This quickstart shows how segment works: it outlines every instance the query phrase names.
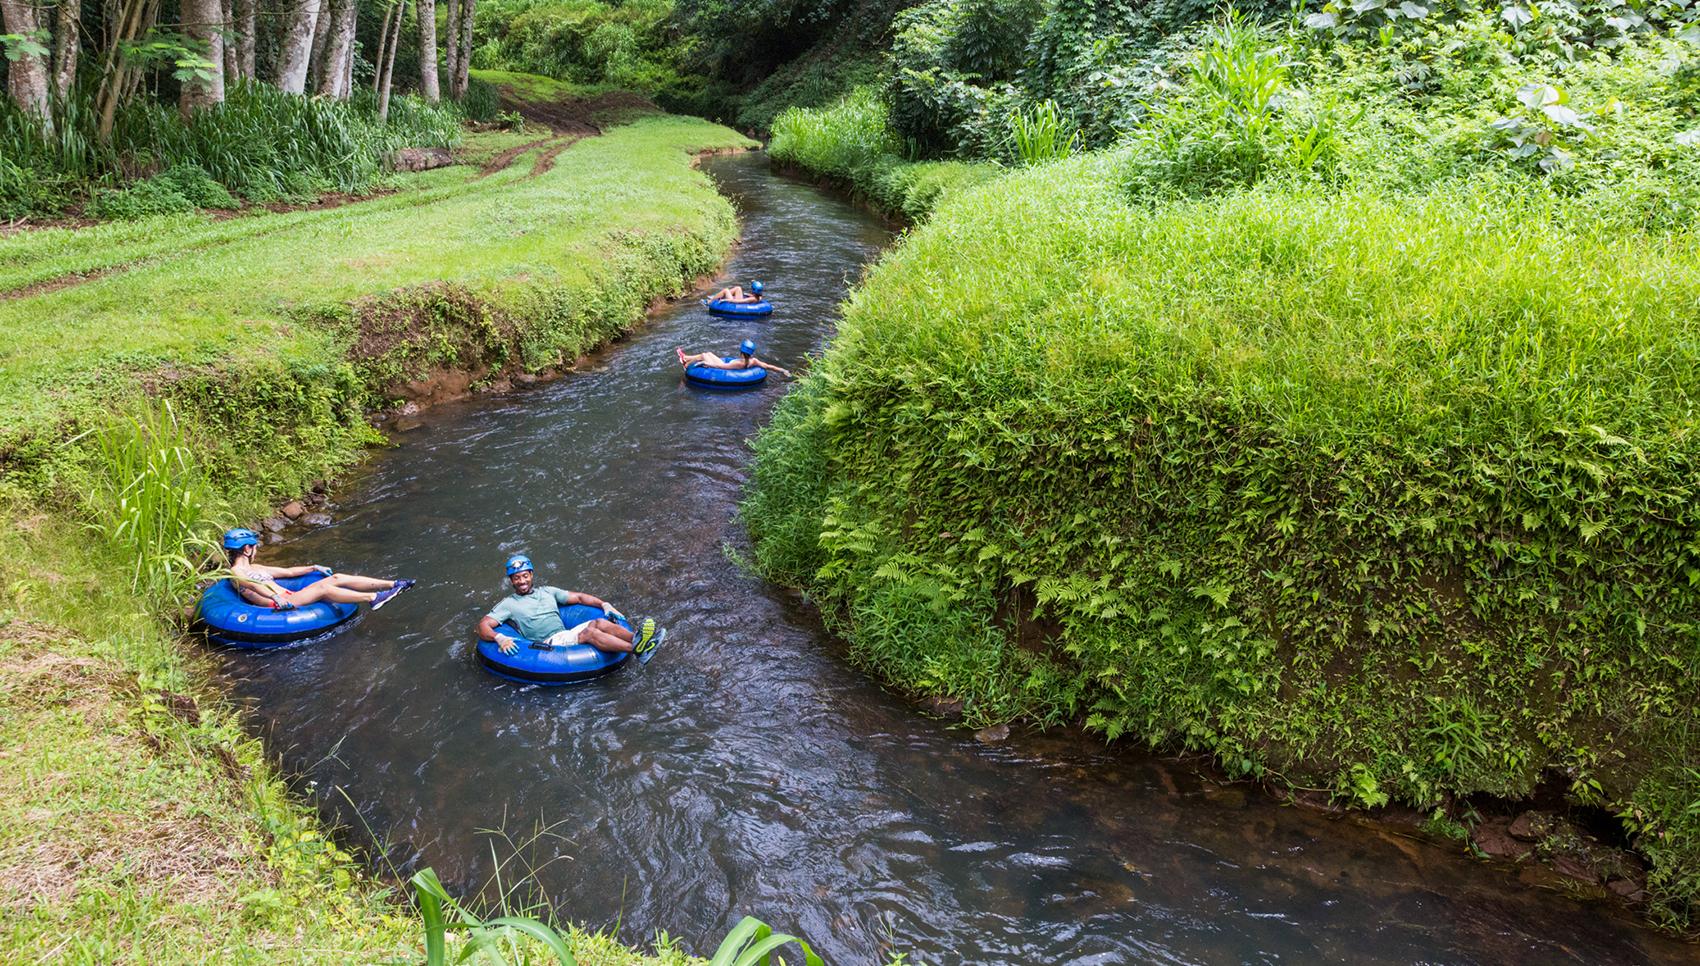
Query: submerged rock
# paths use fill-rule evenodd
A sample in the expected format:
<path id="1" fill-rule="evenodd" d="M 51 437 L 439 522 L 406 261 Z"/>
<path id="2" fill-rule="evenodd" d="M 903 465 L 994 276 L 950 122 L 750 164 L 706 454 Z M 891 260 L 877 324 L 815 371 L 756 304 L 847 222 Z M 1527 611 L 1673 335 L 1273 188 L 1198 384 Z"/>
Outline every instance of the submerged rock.
<path id="1" fill-rule="evenodd" d="M 975 740 L 988 744 L 1001 742 L 1009 738 L 1010 730 L 1008 724 L 1000 724 L 981 729 L 975 733 Z"/>
<path id="2" fill-rule="evenodd" d="M 302 522 L 308 526 L 321 527 L 330 525 L 333 521 L 329 514 L 321 513 L 311 513 L 306 515 L 302 518 Z"/>

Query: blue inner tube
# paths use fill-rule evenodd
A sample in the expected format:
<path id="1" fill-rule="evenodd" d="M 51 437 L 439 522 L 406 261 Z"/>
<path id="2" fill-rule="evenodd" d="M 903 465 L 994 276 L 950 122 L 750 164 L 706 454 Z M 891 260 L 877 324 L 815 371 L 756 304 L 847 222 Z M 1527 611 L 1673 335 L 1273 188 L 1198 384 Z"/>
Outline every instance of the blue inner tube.
<path id="1" fill-rule="evenodd" d="M 276 610 L 252 604 L 241 597 L 228 579 L 220 580 L 204 591 L 199 603 L 197 617 L 210 641 L 235 648 L 252 649 L 273 648 L 325 635 L 349 622 L 358 614 L 358 605 L 320 601 L 290 610 Z M 315 572 L 302 576 L 276 579 L 278 584 L 289 590 L 299 590 L 323 579 L 324 575 Z"/>
<path id="2" fill-rule="evenodd" d="M 524 638 L 511 624 L 497 624 L 497 631 L 519 640 L 519 646 L 513 654 L 504 654 L 494 642 L 476 641 L 476 652 L 480 663 L 492 674 L 522 683 L 548 685 L 563 685 L 583 682 L 609 673 L 623 665 L 631 656 L 629 652 L 603 652 L 588 644 L 577 644 L 555 648 Z M 562 624 L 569 629 L 588 620 L 605 617 L 602 609 L 580 604 L 559 607 Z M 630 624 L 621 617 L 613 621 L 630 631 Z"/>
<path id="3" fill-rule="evenodd" d="M 685 376 L 691 384 L 713 389 L 732 390 L 756 387 L 764 383 L 768 373 L 766 369 L 759 367 L 753 367 L 729 370 L 713 368 L 699 364 L 691 365 L 685 369 Z M 724 361 L 731 362 L 736 361 L 733 356 L 724 356 Z"/>
<path id="4" fill-rule="evenodd" d="M 732 316 L 766 316 L 772 314 L 773 308 L 771 304 L 764 299 L 753 303 L 737 303 L 717 299 L 704 302 L 710 312 L 721 315 Z"/>

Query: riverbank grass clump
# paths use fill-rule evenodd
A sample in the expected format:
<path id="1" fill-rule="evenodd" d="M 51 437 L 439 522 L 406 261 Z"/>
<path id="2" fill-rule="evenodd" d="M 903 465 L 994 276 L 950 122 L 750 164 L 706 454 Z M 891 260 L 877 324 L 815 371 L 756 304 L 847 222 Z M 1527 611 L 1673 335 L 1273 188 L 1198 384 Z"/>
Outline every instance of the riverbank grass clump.
<path id="1" fill-rule="evenodd" d="M 1126 200 L 1122 158 L 1109 154 L 1036 167 L 949 200 L 853 294 L 837 342 L 760 437 L 747 516 L 763 571 L 818 595 L 864 659 L 901 685 L 967 697 L 971 717 L 1080 717 L 1107 735 L 1211 752 L 1230 773 L 1332 789 L 1340 799 L 1374 807 L 1396 799 L 1430 809 L 1473 793 L 1525 797 L 1545 778 L 1558 781 L 1574 801 L 1622 814 L 1652 866 L 1650 886 L 1661 914 L 1678 920 L 1700 887 L 1700 830 L 1692 811 L 1700 748 L 1691 738 L 1700 676 L 1700 512 L 1696 512 L 1697 237 L 1564 229 L 1564 199 L 1491 178 L 1401 199 L 1292 187 L 1154 204 Z"/>

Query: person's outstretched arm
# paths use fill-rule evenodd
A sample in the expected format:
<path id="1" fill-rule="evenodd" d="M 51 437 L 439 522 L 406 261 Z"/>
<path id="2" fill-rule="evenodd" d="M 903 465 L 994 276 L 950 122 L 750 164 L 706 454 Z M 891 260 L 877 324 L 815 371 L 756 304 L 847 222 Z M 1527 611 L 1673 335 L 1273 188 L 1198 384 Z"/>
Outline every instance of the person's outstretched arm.
<path id="1" fill-rule="evenodd" d="M 579 592 L 564 592 L 564 598 L 557 598 L 560 603 L 567 604 L 579 604 L 604 609 L 608 606 L 604 600 L 593 595 Z"/>
<path id="2" fill-rule="evenodd" d="M 752 363 L 770 371 L 776 372 L 788 378 L 792 378 L 792 373 L 788 370 L 782 367 L 764 361 L 757 358 L 752 358 Z"/>

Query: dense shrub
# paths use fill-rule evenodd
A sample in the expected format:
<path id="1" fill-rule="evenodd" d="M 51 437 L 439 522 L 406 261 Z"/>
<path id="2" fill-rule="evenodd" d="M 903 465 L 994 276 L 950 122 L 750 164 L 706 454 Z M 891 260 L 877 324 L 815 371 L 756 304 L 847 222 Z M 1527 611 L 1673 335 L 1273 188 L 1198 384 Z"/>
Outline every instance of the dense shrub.
<path id="1" fill-rule="evenodd" d="M 815 111 L 792 109 L 775 119 L 769 153 L 777 162 L 794 165 L 839 180 L 884 210 L 913 219 L 922 217 L 946 194 L 996 175 L 995 168 L 959 162 L 910 162 L 899 159 L 895 139 L 886 121 L 886 109 L 873 88 L 859 88 L 831 108 Z"/>
<path id="2" fill-rule="evenodd" d="M 878 58 L 868 54 L 857 56 L 806 56 L 780 68 L 747 93 L 728 98 L 735 103 L 731 118 L 739 128 L 767 131 L 771 129 L 778 115 L 791 108 L 821 108 L 835 103 L 858 87 L 877 85 L 880 79 Z"/>
<path id="3" fill-rule="evenodd" d="M 488 8 L 479 10 L 488 38 L 475 52 L 476 67 L 539 74 L 579 84 L 612 86 L 649 91 L 677 84 L 682 49 L 670 28 L 674 7 L 672 0 L 630 0 L 608 3 L 597 0 L 567 0 L 563 2 L 539 2 L 535 0 L 497 0 Z"/>
<path id="4" fill-rule="evenodd" d="M 1661 903 L 1675 915 L 1700 886 L 1700 829 L 1690 804 L 1700 749 L 1690 738 L 1700 677 L 1700 459 L 1694 409 L 1700 390 L 1700 237 L 1566 229 L 1568 201 L 1512 174 L 1405 199 L 1282 188 L 1136 206 L 1117 201 L 1114 157 L 1041 166 L 951 198 L 854 293 L 835 344 L 759 439 L 748 518 L 763 571 L 817 595 L 864 659 L 901 685 L 966 696 L 973 716 L 1082 714 L 1102 732 L 1209 751 L 1231 772 L 1326 786 L 1363 805 L 1398 798 L 1427 808 L 1470 792 L 1527 795 L 1544 774 L 1562 777 L 1576 799 L 1633 815 Z"/>

